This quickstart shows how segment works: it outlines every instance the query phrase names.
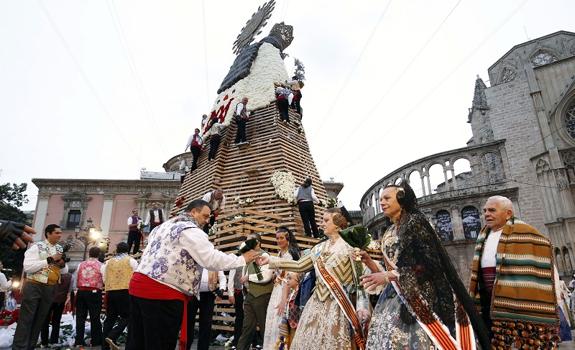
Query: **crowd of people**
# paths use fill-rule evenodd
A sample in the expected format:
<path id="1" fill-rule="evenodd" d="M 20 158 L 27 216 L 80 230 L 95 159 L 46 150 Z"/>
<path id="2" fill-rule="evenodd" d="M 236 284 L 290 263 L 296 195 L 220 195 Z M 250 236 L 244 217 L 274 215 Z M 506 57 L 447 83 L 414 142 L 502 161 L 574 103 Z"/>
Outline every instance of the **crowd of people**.
<path id="1" fill-rule="evenodd" d="M 164 221 L 164 214 L 158 206 L 149 210 L 147 222 L 154 223 L 139 263 L 129 254 L 131 246 L 126 242 L 118 243 L 114 256 L 102 264 L 99 247 L 90 248 L 88 259 L 80 264 L 72 277 L 67 271 L 66 259 L 59 241 L 63 232 L 58 225 L 47 225 L 44 240 L 34 244 L 25 252 L 23 295 L 13 349 L 34 349 L 41 332 L 41 344 L 57 342 L 59 322 L 68 291 L 76 291 L 76 346 L 86 345 L 84 330 L 86 319 L 91 318 L 90 345 L 118 349 L 118 337 L 128 328 L 126 350 L 190 349 L 194 340 L 194 329 L 199 315 L 197 349 L 208 349 L 210 345 L 215 303 L 226 298 L 235 308 L 234 332 L 230 346 L 234 349 L 248 350 L 254 347 L 268 349 L 474 349 L 477 343 L 482 349 L 554 349 L 561 339 L 570 341 L 569 289 L 560 281 L 553 263 L 552 246 L 547 238 L 531 226 L 514 217 L 512 201 L 502 196 L 489 197 L 483 208 L 485 226 L 477 238 L 469 286 L 464 285 L 429 220 L 418 208 L 415 194 L 407 182 L 388 185 L 381 193 L 380 206 L 390 225 L 380 241 L 381 259 L 352 245 L 341 232 L 351 224 L 339 208 L 326 209 L 318 229 L 307 202 L 318 201 L 307 178 L 295 191 L 306 233 L 313 236 L 319 228 L 326 238 L 307 251 L 300 250 L 293 232 L 286 226 L 279 227 L 275 233 L 279 253 L 271 254 L 263 250 L 259 233 L 249 233 L 236 255 L 224 253 L 214 248 L 206 233 L 226 206 L 223 190 L 217 188 L 190 202 L 180 214 Z M 30 229 L 9 227 L 20 233 L 3 235 L 16 250 L 29 240 Z M 135 209 L 128 220 L 128 241 L 141 220 Z M 103 294 L 106 301 L 106 316 L 103 326 L 100 321 Z M 52 324 L 52 335 L 48 335 L 48 324 Z"/>

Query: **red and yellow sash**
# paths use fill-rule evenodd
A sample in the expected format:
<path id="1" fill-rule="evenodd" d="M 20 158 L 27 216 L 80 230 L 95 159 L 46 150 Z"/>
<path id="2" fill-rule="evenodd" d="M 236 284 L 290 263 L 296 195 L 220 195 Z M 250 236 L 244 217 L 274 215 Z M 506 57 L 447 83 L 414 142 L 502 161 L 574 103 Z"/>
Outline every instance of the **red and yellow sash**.
<path id="1" fill-rule="evenodd" d="M 319 272 L 319 276 L 327 287 L 331 294 L 335 299 L 353 328 L 353 338 L 359 350 L 364 350 L 366 343 L 365 337 L 362 331 L 362 328 L 354 306 L 339 281 L 333 277 L 325 266 L 320 257 L 315 262 Z"/>
<path id="2" fill-rule="evenodd" d="M 455 316 L 456 322 L 456 340 L 452 337 L 449 330 L 441 321 L 428 304 L 426 300 L 418 296 L 413 300 L 407 300 L 404 295 L 398 281 L 391 281 L 392 285 L 403 303 L 422 328 L 438 349 L 443 350 L 476 350 L 475 338 L 473 329 L 468 319 L 467 315 L 461 308 L 459 313 L 460 317 Z M 394 269 L 391 263 L 384 253 L 384 261 L 387 269 L 390 271 Z M 428 317 L 421 315 L 422 312 L 426 313 Z M 419 310 L 419 316 L 414 310 Z"/>

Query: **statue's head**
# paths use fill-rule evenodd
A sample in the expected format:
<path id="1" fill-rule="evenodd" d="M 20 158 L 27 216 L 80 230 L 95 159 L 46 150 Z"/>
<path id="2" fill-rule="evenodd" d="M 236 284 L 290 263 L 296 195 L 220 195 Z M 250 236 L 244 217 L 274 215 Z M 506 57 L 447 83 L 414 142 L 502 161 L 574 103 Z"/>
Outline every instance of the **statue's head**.
<path id="1" fill-rule="evenodd" d="M 279 23 L 276 23 L 271 30 L 269 35 L 261 41 L 267 42 L 273 45 L 282 51 L 290 45 L 293 40 L 293 26 L 287 25 L 283 22 Z"/>

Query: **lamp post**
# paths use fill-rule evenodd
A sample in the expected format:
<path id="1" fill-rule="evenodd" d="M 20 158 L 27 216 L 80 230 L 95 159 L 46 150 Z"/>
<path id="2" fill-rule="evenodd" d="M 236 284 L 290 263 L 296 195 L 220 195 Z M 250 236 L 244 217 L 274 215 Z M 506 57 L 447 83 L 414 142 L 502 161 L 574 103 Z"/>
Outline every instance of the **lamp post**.
<path id="1" fill-rule="evenodd" d="M 93 225 L 93 221 L 90 217 L 86 222 L 86 226 L 84 228 L 80 228 L 78 225 L 75 229 L 75 238 L 80 241 L 84 244 L 83 260 L 85 261 L 87 256 L 88 246 L 92 243 L 97 242 L 102 236 L 101 230 L 100 230 Z"/>

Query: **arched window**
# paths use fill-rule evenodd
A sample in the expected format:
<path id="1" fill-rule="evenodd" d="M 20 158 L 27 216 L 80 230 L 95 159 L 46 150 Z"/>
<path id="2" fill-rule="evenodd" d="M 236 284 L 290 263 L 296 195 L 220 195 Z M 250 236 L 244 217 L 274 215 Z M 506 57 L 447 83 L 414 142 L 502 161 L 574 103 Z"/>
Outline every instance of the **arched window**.
<path id="1" fill-rule="evenodd" d="M 464 235 L 466 239 L 475 240 L 477 237 L 481 229 L 481 225 L 480 214 L 477 208 L 473 206 L 467 206 L 462 209 L 461 214 L 462 218 Z"/>
<path id="2" fill-rule="evenodd" d="M 541 50 L 536 53 L 536 54 L 532 56 L 531 61 L 534 67 L 540 66 L 551 63 L 557 61 L 557 57 L 556 57 L 552 54 L 546 51 L 542 50 Z"/>
<path id="3" fill-rule="evenodd" d="M 567 108 L 566 109 L 565 114 L 563 120 L 565 127 L 565 128 L 569 135 L 572 139 L 575 139 L 575 99 L 573 99 L 569 104 Z"/>
<path id="4" fill-rule="evenodd" d="M 419 171 L 415 170 L 409 176 L 409 183 L 412 188 L 414 191 L 417 198 L 418 198 L 423 196 L 423 191 L 421 177 Z"/>
<path id="5" fill-rule="evenodd" d="M 429 179 L 431 188 L 430 189 L 431 194 L 434 194 L 441 191 L 441 190 L 446 188 L 445 179 L 443 168 L 441 164 L 433 164 L 429 169 Z"/>
<path id="6" fill-rule="evenodd" d="M 441 210 L 436 213 L 435 217 L 436 225 L 436 230 L 441 240 L 446 241 L 453 241 L 453 231 L 451 219 L 449 212 L 445 210 Z"/>

